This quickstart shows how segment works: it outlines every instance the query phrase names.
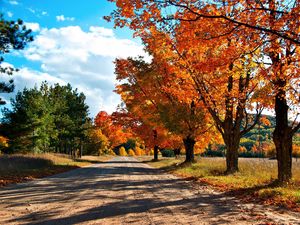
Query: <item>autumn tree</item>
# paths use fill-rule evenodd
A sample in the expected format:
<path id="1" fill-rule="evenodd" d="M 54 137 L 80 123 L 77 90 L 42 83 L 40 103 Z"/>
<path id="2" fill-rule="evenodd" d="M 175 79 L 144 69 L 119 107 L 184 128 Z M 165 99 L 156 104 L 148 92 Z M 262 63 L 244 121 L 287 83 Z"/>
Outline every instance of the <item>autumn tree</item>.
<path id="1" fill-rule="evenodd" d="M 227 39 L 220 43 L 207 41 L 207 43 L 192 41 L 189 40 L 193 34 L 191 28 L 182 26 L 177 29 L 179 33 L 173 39 L 167 34 L 152 27 L 149 34 L 143 34 L 143 40 L 153 57 L 153 62 L 158 63 L 160 69 L 164 80 L 158 81 L 159 85 L 164 84 L 164 87 L 156 88 L 158 90 L 163 89 L 168 101 L 174 96 L 182 103 L 195 102 L 201 101 L 203 105 L 211 115 L 215 123 L 218 130 L 222 135 L 227 148 L 226 154 L 227 170 L 228 173 L 235 173 L 238 169 L 238 151 L 240 138 L 254 127 L 258 120 L 261 110 L 258 104 L 256 104 L 258 112 L 256 118 L 251 118 L 246 108 L 253 109 L 253 94 L 258 83 L 256 79 L 256 72 L 247 57 L 237 60 L 236 59 L 242 52 L 238 48 L 237 43 L 233 43 L 234 39 L 230 43 Z M 205 120 L 193 116 L 192 124 L 196 127 Z M 236 53 L 230 58 L 226 59 L 222 59 L 222 53 L 226 51 Z M 167 109 L 174 107 L 174 111 L 180 118 L 180 111 L 172 101 L 172 106 Z M 161 115 L 169 115 L 161 118 L 173 118 L 164 111 Z M 164 98 L 153 90 L 152 92 L 159 96 L 159 100 Z M 177 124 L 172 122 L 164 121 L 168 124 Z M 185 33 L 179 29 L 191 31 Z M 212 60 L 211 64 L 207 64 L 208 60 Z M 179 121 L 180 127 L 185 128 Z M 150 91 L 147 96 L 152 96 Z M 123 70 L 127 67 L 123 64 Z M 135 68 L 132 65 L 127 68 Z M 156 77 L 153 74 L 148 77 Z M 184 116 L 188 115 L 186 110 Z M 171 76 L 168 79 L 168 72 Z M 187 47 L 190 51 L 185 51 Z M 134 72 L 139 70 L 132 69 Z M 153 79 L 151 85 L 153 88 Z M 143 93 L 147 93 L 144 89 Z"/>
<path id="2" fill-rule="evenodd" d="M 197 98 L 190 97 L 187 93 L 192 91 L 189 89 L 189 85 L 184 85 L 184 82 L 179 86 L 170 91 L 169 87 L 176 85 L 171 83 L 174 79 L 173 74 L 169 74 L 163 64 L 155 64 L 154 59 L 151 64 L 144 61 L 141 58 L 135 59 L 128 58 L 127 60 L 123 59 L 116 60 L 116 70 L 117 78 L 122 84 L 117 86 L 117 92 L 121 95 L 123 100 L 129 107 L 134 108 L 132 105 L 137 103 L 144 106 L 139 107 L 141 117 L 150 117 L 149 120 L 155 123 L 161 123 L 166 129 L 182 138 L 186 153 L 186 162 L 190 162 L 194 161 L 194 146 L 199 135 L 204 135 L 212 126 L 210 123 L 208 115 L 205 111 L 204 107 Z M 184 101 L 178 99 L 173 95 L 172 91 L 179 92 L 187 97 Z M 209 135 L 206 136 L 207 142 L 209 139 Z M 148 115 L 150 111 L 152 113 Z"/>
<path id="3" fill-rule="evenodd" d="M 171 33 L 177 32 L 176 27 L 186 25 L 186 31 L 192 31 L 185 40 L 197 41 L 198 40 L 236 40 L 235 43 L 243 43 L 248 53 L 260 51 L 261 56 L 256 62 L 259 64 L 269 64 L 266 68 L 261 67 L 265 74 L 265 79 L 260 82 L 265 82 L 265 96 L 270 96 L 273 100 L 273 104 L 276 115 L 276 126 L 273 137 L 276 148 L 278 164 L 278 179 L 280 183 L 288 182 L 292 175 L 291 172 L 292 162 L 291 158 L 292 148 L 292 137 L 299 128 L 300 125 L 295 118 L 294 123 L 289 123 L 288 116 L 290 111 L 297 111 L 299 87 L 297 85 L 299 78 L 298 73 L 299 39 L 299 10 L 300 6 L 298 1 L 287 1 L 281 2 L 273 0 L 269 1 L 206 1 L 202 2 L 185 0 L 170 0 L 166 1 L 150 0 L 151 1 L 142 0 L 128 1 L 124 2 L 120 0 L 112 0 L 118 7 L 108 19 L 114 18 L 116 26 L 127 26 L 136 31 L 136 35 L 142 35 L 152 27 Z M 210 28 L 209 32 L 202 32 L 200 28 L 206 24 Z M 186 47 L 185 51 L 180 53 L 191 52 L 190 48 Z M 227 58 L 232 54 L 223 54 L 223 59 Z M 212 46 L 217 42 L 211 41 Z"/>
<path id="4" fill-rule="evenodd" d="M 110 144 L 109 143 L 109 148 L 111 149 L 121 144 L 126 142 L 131 135 L 129 131 L 126 131 L 124 127 L 123 127 L 119 124 L 114 123 L 111 115 L 104 111 L 100 111 L 96 116 L 94 121 L 95 127 L 101 130 L 102 134 L 106 136 Z"/>
<path id="5" fill-rule="evenodd" d="M 148 153 L 153 149 L 153 156 L 154 156 L 153 160 L 156 161 L 158 160 L 159 149 L 170 148 L 180 148 L 182 144 L 180 139 L 178 136 L 171 133 L 166 129 L 162 126 L 157 123 L 154 123 L 148 118 L 147 111 L 142 111 L 140 108 L 141 104 L 130 104 L 127 101 L 127 108 L 121 108 L 117 111 L 112 114 L 113 119 L 115 123 L 120 124 L 125 127 L 131 131 L 133 137 L 137 137 L 144 142 L 145 148 Z M 135 99 L 134 101 L 135 103 L 142 99 Z M 132 106 L 134 109 L 130 110 Z M 153 116 L 153 114 L 150 115 Z"/>

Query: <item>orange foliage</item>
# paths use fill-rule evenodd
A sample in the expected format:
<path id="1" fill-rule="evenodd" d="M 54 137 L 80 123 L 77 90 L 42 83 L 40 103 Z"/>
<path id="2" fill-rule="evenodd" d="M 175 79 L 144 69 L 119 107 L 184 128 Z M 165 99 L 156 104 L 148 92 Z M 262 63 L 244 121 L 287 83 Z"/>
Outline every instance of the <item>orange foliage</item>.
<path id="1" fill-rule="evenodd" d="M 293 148 L 293 157 L 299 158 L 300 156 L 300 146 L 299 145 L 295 145 L 294 143 Z"/>
<path id="2" fill-rule="evenodd" d="M 103 134 L 107 137 L 110 143 L 110 148 L 112 148 L 126 142 L 131 136 L 131 135 L 130 131 L 124 129 L 121 125 L 113 123 L 112 116 L 108 115 L 105 111 L 100 111 L 97 115 L 94 122 L 96 127 L 100 129 Z"/>
<path id="3" fill-rule="evenodd" d="M 122 73 L 118 79 L 123 80 L 125 76 L 129 83 L 139 84 L 136 93 L 131 93 L 132 86 L 119 86 L 117 90 L 121 95 L 124 102 L 134 104 L 134 98 L 144 97 L 143 101 L 139 103 L 146 107 L 131 108 L 130 112 L 143 111 L 157 117 L 148 117 L 149 121 L 158 120 L 157 106 L 162 102 L 165 116 L 163 123 L 164 127 L 177 134 L 196 137 L 197 135 L 189 129 L 183 129 L 186 133 L 175 128 L 184 128 L 186 124 L 176 118 L 179 127 L 169 126 L 171 120 L 169 115 L 179 112 L 176 104 L 164 104 L 170 99 L 175 99 L 175 103 L 185 103 L 188 107 L 195 103 L 199 109 L 203 105 L 209 113 L 222 137 L 226 146 L 226 159 L 234 163 L 226 163 L 235 168 L 226 168 L 230 172 L 237 171 L 237 147 L 241 137 L 252 129 L 259 119 L 252 120 L 248 114 L 256 109 L 256 114 L 260 115 L 263 107 L 274 109 L 276 114 L 276 125 L 273 135 L 276 145 L 276 150 L 281 156 L 278 164 L 279 180 L 290 179 L 291 160 L 285 160 L 291 157 L 288 149 L 292 142 L 292 138 L 300 127 L 300 123 L 295 119 L 292 125 L 288 121 L 290 115 L 296 115 L 300 110 L 299 97 L 300 69 L 299 65 L 300 47 L 299 29 L 300 17 L 300 6 L 299 1 L 243 1 L 235 0 L 216 3 L 208 1 L 173 0 L 169 1 L 139 0 L 109 0 L 116 3 L 117 8 L 107 19 L 114 19 L 115 26 L 122 27 L 126 26 L 135 31 L 135 35 L 141 37 L 147 51 L 153 57 L 151 65 L 140 64 L 133 67 L 130 60 L 120 62 L 120 68 L 115 71 Z M 271 124 L 263 117 L 260 121 L 266 125 Z M 186 116 L 190 116 L 191 110 L 187 111 Z M 131 76 L 140 72 L 141 76 Z M 146 67 L 140 71 L 141 66 Z M 190 124 L 195 125 L 194 121 Z"/>
<path id="4" fill-rule="evenodd" d="M 2 136 L 0 136 L 0 149 L 3 147 L 8 147 L 8 139 Z"/>

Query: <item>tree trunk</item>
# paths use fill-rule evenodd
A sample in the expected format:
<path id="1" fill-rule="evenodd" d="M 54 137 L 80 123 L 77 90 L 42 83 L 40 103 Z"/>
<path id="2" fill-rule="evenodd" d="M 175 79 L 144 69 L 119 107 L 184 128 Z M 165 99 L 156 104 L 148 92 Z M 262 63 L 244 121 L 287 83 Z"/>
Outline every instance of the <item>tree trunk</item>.
<path id="1" fill-rule="evenodd" d="M 239 134 L 229 131 L 231 133 L 225 136 L 227 137 L 225 139 L 224 137 L 224 141 L 226 146 L 226 174 L 232 174 L 236 172 L 238 172 L 238 152 L 239 148 L 240 138 Z"/>
<path id="2" fill-rule="evenodd" d="M 67 154 L 68 154 L 67 147 L 67 143 L 65 141 L 64 146 L 64 153 Z"/>
<path id="3" fill-rule="evenodd" d="M 158 161 L 158 152 L 159 148 L 156 144 L 154 147 L 154 159 L 152 160 L 157 161 Z"/>
<path id="4" fill-rule="evenodd" d="M 185 162 L 189 162 L 187 163 L 193 162 L 195 161 L 194 156 L 194 146 L 196 142 L 193 137 L 188 136 L 184 139 L 183 140 L 184 144 L 186 153 L 186 157 Z"/>
<path id="5" fill-rule="evenodd" d="M 81 140 L 80 147 L 80 158 L 82 158 L 83 152 L 83 144 Z"/>
<path id="6" fill-rule="evenodd" d="M 280 89 L 276 95 L 275 100 L 276 125 L 273 135 L 273 140 L 276 148 L 276 152 L 278 167 L 278 180 L 280 184 L 289 182 L 292 176 L 292 136 L 291 134 L 292 130 L 288 123 L 288 106 L 285 98 L 286 94 L 284 90 Z"/>

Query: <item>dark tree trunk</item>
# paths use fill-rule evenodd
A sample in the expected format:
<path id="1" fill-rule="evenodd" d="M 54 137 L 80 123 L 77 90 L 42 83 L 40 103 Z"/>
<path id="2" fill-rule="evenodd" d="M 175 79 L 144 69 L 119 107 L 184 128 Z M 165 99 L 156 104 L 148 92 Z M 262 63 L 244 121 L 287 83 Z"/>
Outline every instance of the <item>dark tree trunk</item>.
<path id="1" fill-rule="evenodd" d="M 80 147 L 80 156 L 78 157 L 82 158 L 83 152 L 83 144 L 81 140 Z"/>
<path id="2" fill-rule="evenodd" d="M 226 147 L 226 174 L 234 174 L 232 173 L 238 172 L 238 153 L 240 140 L 240 136 L 239 132 L 236 132 L 235 134 L 230 130 L 227 135 L 225 133 L 224 137 L 225 136 L 224 140 Z"/>
<path id="3" fill-rule="evenodd" d="M 64 153 L 67 154 L 68 154 L 67 145 L 68 144 L 64 143 Z"/>
<path id="4" fill-rule="evenodd" d="M 157 161 L 158 161 L 158 154 L 159 148 L 156 144 L 154 147 L 154 159 L 152 160 Z"/>
<path id="5" fill-rule="evenodd" d="M 278 91 L 278 92 L 275 98 L 275 102 L 276 124 L 275 129 L 273 135 L 273 139 L 276 149 L 277 160 L 278 166 L 278 180 L 281 184 L 289 182 L 292 176 L 292 129 L 288 123 L 288 106 L 285 98 L 286 94 L 284 90 L 282 89 Z"/>
<path id="6" fill-rule="evenodd" d="M 183 140 L 185 148 L 186 153 L 186 157 L 185 162 L 189 162 L 187 163 L 193 162 L 195 161 L 194 156 L 194 146 L 196 142 L 192 137 L 189 136 L 184 139 Z"/>

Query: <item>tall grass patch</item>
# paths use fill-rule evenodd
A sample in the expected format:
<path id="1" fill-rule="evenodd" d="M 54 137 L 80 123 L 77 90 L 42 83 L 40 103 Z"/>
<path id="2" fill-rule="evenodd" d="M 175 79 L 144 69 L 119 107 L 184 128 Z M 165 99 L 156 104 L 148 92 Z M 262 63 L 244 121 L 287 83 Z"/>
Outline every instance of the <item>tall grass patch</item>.
<path id="1" fill-rule="evenodd" d="M 43 153 L 45 154 L 7 155 L 0 155 L 0 187 L 12 183 L 17 183 L 47 176 L 67 171 L 73 169 L 81 167 L 86 166 L 92 163 L 99 163 L 107 160 L 111 158 L 111 156 L 103 156 L 99 157 L 93 156 L 85 156 L 80 159 L 73 159 L 68 155 L 63 154 Z"/>

